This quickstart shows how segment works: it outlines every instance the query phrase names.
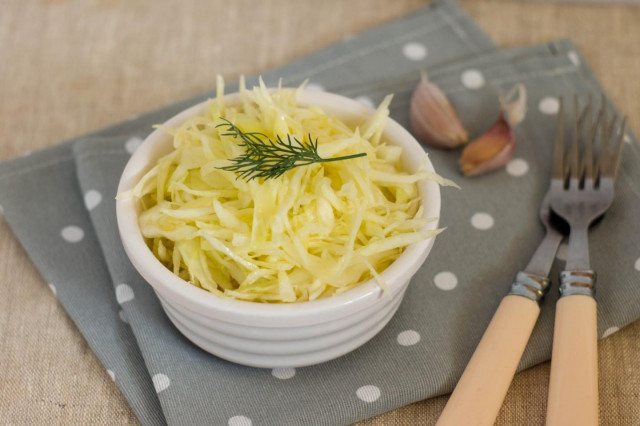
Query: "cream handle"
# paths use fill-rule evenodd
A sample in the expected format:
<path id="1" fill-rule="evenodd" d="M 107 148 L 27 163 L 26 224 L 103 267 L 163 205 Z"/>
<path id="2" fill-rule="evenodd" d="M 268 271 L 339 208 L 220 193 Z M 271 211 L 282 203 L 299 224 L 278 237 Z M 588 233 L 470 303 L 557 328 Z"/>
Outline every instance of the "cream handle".
<path id="1" fill-rule="evenodd" d="M 596 302 L 591 296 L 576 294 L 560 298 L 556 306 L 555 324 L 546 422 L 547 426 L 589 426 L 598 424 L 598 375 L 597 352 L 597 321 Z"/>
<path id="2" fill-rule="evenodd" d="M 535 324 L 540 311 L 538 304 L 529 298 L 517 295 L 506 295 L 500 304 L 449 400 L 437 422 L 437 426 L 483 425 L 492 426 L 495 421 Z"/>

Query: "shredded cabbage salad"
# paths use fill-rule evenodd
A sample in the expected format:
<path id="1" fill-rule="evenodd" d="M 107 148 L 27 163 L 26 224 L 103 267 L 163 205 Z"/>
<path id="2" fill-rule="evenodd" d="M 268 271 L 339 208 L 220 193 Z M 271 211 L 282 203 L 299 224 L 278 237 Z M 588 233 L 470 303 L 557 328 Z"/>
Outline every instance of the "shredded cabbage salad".
<path id="1" fill-rule="evenodd" d="M 144 207 L 138 219 L 141 230 L 155 256 L 175 274 L 194 285 L 221 296 L 248 301 L 273 303 L 309 301 L 343 293 L 372 278 L 386 289 L 378 274 L 396 260 L 407 246 L 435 235 L 441 230 L 424 230 L 425 225 L 434 218 L 424 217 L 416 182 L 426 178 L 447 186 L 450 182 L 426 170 L 407 175 L 400 167 L 401 148 L 387 143 L 381 137 L 389 111 L 390 95 L 385 99 L 367 121 L 354 129 L 319 108 L 299 105 L 297 99 L 302 88 L 269 91 L 264 84 L 248 89 L 240 82 L 240 103 L 225 105 L 223 80 L 219 77 L 217 94 L 204 114 L 190 119 L 176 129 L 159 126 L 173 137 L 174 150 L 160 159 L 128 195 L 139 199 Z M 276 179 L 255 179 L 248 181 L 238 177 L 235 172 L 219 169 L 244 152 L 239 140 L 224 135 L 223 117 L 245 132 L 259 132 L 271 137 L 289 134 L 305 142 L 309 135 L 318 140 L 318 152 L 325 158 L 366 152 L 366 156 L 349 160 L 312 164 L 291 169 Z"/>

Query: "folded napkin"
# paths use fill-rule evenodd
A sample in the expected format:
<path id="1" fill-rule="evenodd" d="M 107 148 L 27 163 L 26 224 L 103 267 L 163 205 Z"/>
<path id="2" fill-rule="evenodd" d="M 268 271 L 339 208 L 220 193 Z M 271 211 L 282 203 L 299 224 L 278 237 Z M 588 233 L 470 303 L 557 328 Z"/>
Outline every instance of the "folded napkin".
<path id="1" fill-rule="evenodd" d="M 409 287 L 406 299 L 389 325 L 365 346 L 336 360 L 308 368 L 264 370 L 235 365 L 203 352 L 184 338 L 168 321 L 150 287 L 137 275 L 124 254 L 116 230 L 114 200 L 118 178 L 129 156 L 153 125 L 212 94 L 206 94 L 154 112 L 83 138 L 0 165 L 0 199 L 7 222 L 121 390 L 143 424 L 342 424 L 352 422 L 451 390 L 517 269 L 522 268 L 543 234 L 536 218 L 539 202 L 546 189 L 558 94 L 600 92 L 600 88 L 570 41 L 499 52 L 452 1 L 440 1 L 414 14 L 328 48 L 302 60 L 264 75 L 266 81 L 295 85 L 305 79 L 328 90 L 374 103 L 393 91 L 392 117 L 406 126 L 409 96 L 418 79 L 417 68 L 427 66 L 432 79 L 447 93 L 473 136 L 489 127 L 498 113 L 497 93 L 521 81 L 529 91 L 529 112 L 518 130 L 517 159 L 506 169 L 475 179 L 463 179 L 457 174 L 456 153 L 429 151 L 437 171 L 461 184 L 463 190 L 444 189 L 441 224 L 450 228 L 438 238 L 432 253 Z M 628 154 L 621 168 L 617 198 L 606 219 L 591 235 L 593 263 L 599 274 L 599 330 L 622 326 L 640 316 L 640 291 L 632 285 L 638 274 L 633 268 L 632 235 L 639 235 L 630 218 L 640 215 L 638 197 L 639 172 L 629 166 L 640 154 L 637 141 L 629 132 Z M 555 291 L 551 291 L 521 366 L 526 367 L 549 358 Z"/>

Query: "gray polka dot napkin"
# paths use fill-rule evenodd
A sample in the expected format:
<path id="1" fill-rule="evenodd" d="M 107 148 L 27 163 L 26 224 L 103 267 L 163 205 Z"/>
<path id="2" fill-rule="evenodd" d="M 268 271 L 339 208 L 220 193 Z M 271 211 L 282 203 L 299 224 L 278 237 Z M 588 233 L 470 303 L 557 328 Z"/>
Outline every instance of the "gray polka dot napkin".
<path id="1" fill-rule="evenodd" d="M 210 93 L 161 109 L 86 137 L 0 165 L 0 200 L 8 223 L 62 303 L 144 424 L 212 424 L 219 425 L 346 424 L 451 390 L 517 270 L 523 267 L 543 234 L 536 217 L 540 200 L 546 188 L 558 95 L 579 92 L 583 97 L 601 90 L 581 57 L 568 41 L 496 52 L 491 42 L 452 1 L 443 0 L 406 17 L 330 47 L 301 60 L 263 75 L 269 84 L 282 77 L 285 84 L 294 85 L 307 78 L 321 88 L 375 103 L 388 93 L 395 93 L 391 116 L 406 126 L 409 96 L 418 79 L 417 69 L 428 66 L 431 78 L 447 93 L 473 136 L 487 129 L 498 115 L 497 93 L 521 81 L 529 91 L 528 114 L 517 130 L 518 144 L 516 157 L 506 169 L 475 179 L 464 179 L 456 172 L 457 152 L 428 151 L 438 171 L 462 185 L 462 190 L 444 189 L 441 223 L 449 229 L 438 238 L 430 257 L 414 279 L 396 316 L 381 333 L 361 348 L 334 361 L 308 368 L 264 370 L 244 367 L 215 358 L 192 345 L 170 324 L 150 287 L 135 272 L 123 252 L 116 229 L 114 199 L 118 178 L 129 156 L 152 127 L 186 107 L 208 97 Z M 618 196 L 606 218 L 592 233 L 592 258 L 600 277 L 598 298 L 600 334 L 604 334 L 640 317 L 640 298 L 637 238 L 639 225 L 630 219 L 640 215 L 639 169 L 630 167 L 640 154 L 639 142 L 630 134 L 618 184 Z M 551 291 L 521 366 L 527 367 L 549 358 L 555 292 Z"/>

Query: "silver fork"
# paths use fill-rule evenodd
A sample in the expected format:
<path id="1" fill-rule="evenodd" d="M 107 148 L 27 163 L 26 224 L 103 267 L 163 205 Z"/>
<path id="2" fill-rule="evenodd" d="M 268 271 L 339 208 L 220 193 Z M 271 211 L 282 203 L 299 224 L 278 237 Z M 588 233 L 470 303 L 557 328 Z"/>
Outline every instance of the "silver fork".
<path id="1" fill-rule="evenodd" d="M 540 210 L 540 219 L 546 230 L 546 235 L 523 271 L 518 272 L 508 294 L 503 298 L 439 418 L 436 426 L 456 426 L 463 425 L 490 426 L 494 424 L 540 312 L 539 305 L 548 289 L 549 281 L 548 276 L 558 248 L 564 236 L 550 224 L 549 193 L 544 197 Z"/>
<path id="2" fill-rule="evenodd" d="M 561 100 L 553 163 L 552 178 L 549 196 L 551 209 L 570 225 L 567 262 L 560 276 L 560 298 L 556 306 L 556 311 L 547 412 L 547 425 L 598 425 L 597 320 L 595 295 L 595 272 L 590 268 L 588 244 L 588 231 L 591 224 L 609 208 L 614 198 L 614 184 L 621 156 L 623 135 L 626 119 L 622 119 L 614 147 L 611 143 L 618 120 L 614 115 L 610 121 L 607 116 L 605 99 L 603 95 L 600 111 L 595 120 L 587 120 L 587 135 L 582 157 L 580 153 L 580 142 L 582 131 L 577 115 L 578 103 L 574 96 L 572 139 L 566 152 L 563 127 L 564 109 Z M 594 147 L 598 130 L 600 131 L 600 150 L 596 158 Z M 591 98 L 587 107 L 587 116 L 591 116 Z"/>

